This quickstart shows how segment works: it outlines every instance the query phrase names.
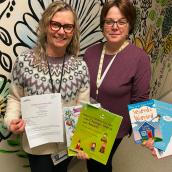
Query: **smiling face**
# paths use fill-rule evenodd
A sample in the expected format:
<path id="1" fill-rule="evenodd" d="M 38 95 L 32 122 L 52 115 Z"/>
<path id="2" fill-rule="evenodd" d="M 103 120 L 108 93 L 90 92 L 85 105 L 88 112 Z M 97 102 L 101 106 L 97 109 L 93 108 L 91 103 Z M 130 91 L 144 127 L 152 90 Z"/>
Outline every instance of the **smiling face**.
<path id="1" fill-rule="evenodd" d="M 62 27 L 57 31 L 53 30 L 49 23 L 47 34 L 47 52 L 49 56 L 53 56 L 64 55 L 67 47 L 70 43 L 72 39 L 73 35 L 73 30 L 69 33 L 67 33 L 65 32 L 63 27 Z M 59 11 L 55 13 L 56 14 L 52 17 L 51 21 L 56 22 L 57 22 L 63 26 L 66 25 L 74 25 L 74 17 L 72 12 L 68 10 L 62 10 L 64 11 Z"/>
<path id="2" fill-rule="evenodd" d="M 127 38 L 129 33 L 129 25 L 125 17 L 126 16 L 123 16 L 118 7 L 114 6 L 112 7 L 111 7 L 107 13 L 106 18 L 105 16 L 105 21 L 106 21 L 103 26 L 103 34 L 105 37 L 107 41 L 107 43 L 114 44 L 120 44 L 124 42 Z M 113 25 L 107 22 L 110 22 L 108 21 L 113 22 Z"/>

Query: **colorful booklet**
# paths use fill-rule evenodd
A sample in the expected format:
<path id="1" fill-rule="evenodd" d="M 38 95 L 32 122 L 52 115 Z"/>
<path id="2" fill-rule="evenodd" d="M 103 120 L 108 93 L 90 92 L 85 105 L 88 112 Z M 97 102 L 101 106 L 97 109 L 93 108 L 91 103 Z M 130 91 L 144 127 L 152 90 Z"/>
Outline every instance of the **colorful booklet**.
<path id="1" fill-rule="evenodd" d="M 162 134 L 162 138 L 164 139 L 160 142 L 155 142 L 153 146 L 160 150 L 160 155 L 166 154 L 164 155 L 168 155 L 171 153 L 172 155 L 172 151 L 170 151 L 169 147 L 172 147 L 168 145 L 172 145 L 172 104 L 167 103 L 165 102 L 154 100 L 155 105 L 157 110 L 157 112 L 160 117 L 160 127 Z"/>
<path id="2" fill-rule="evenodd" d="M 155 100 L 149 100 L 147 101 L 141 102 L 133 104 L 129 104 L 128 107 L 131 123 L 133 131 L 134 139 L 137 144 L 141 144 L 144 141 L 149 139 L 150 138 L 154 139 L 155 142 L 158 142 L 162 140 L 162 136 L 160 128 L 160 116 L 157 111 L 156 107 Z"/>
<path id="3" fill-rule="evenodd" d="M 169 156 L 171 156 L 172 154 L 172 148 L 171 150 L 172 144 L 172 140 L 171 138 L 167 146 L 165 151 L 155 148 L 154 148 L 158 159 L 163 158 Z"/>
<path id="4" fill-rule="evenodd" d="M 64 120 L 66 133 L 67 147 L 69 147 L 70 146 L 72 137 L 74 133 L 77 122 L 80 114 L 80 110 L 82 106 L 80 105 L 78 106 L 66 107 L 65 106 L 63 110 L 64 114 Z"/>
<path id="5" fill-rule="evenodd" d="M 106 164 L 111 150 L 116 137 L 121 123 L 122 121 L 122 117 L 118 115 L 112 113 L 102 108 L 90 105 L 91 104 L 85 104 L 81 109 L 80 115 L 76 126 L 74 134 L 73 134 L 71 143 L 69 147 L 69 150 L 68 155 L 71 156 L 75 156 L 76 154 L 76 150 L 82 150 L 87 153 L 89 157 L 103 164 Z"/>
<path id="6" fill-rule="evenodd" d="M 67 147 L 69 147 L 71 143 L 72 137 L 75 131 L 76 125 L 80 114 L 80 110 L 81 110 L 83 104 L 86 104 L 82 102 L 82 104 L 77 106 L 64 107 L 63 109 L 64 117 L 65 130 L 66 132 Z M 94 104 L 89 104 L 96 107 L 100 107 L 100 104 L 98 103 Z"/>

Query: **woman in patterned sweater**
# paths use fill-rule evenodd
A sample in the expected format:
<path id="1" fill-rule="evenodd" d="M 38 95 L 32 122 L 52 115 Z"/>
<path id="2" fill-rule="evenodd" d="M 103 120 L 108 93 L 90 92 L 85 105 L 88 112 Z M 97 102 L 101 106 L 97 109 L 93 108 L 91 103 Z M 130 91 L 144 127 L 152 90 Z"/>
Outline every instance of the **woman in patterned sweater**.
<path id="1" fill-rule="evenodd" d="M 77 57 L 79 49 L 79 29 L 76 15 L 72 8 L 69 5 L 62 1 L 56 1 L 49 5 L 49 6 L 42 15 L 37 31 L 38 39 L 36 47 L 28 51 L 24 52 L 17 58 L 13 68 L 11 87 L 7 105 L 6 113 L 4 121 L 11 132 L 15 134 L 22 134 L 22 144 L 24 151 L 28 153 L 29 160 L 32 172 L 55 172 L 53 171 L 63 172 L 67 171 L 67 166 L 70 160 L 69 158 L 54 166 L 51 158 L 51 154 L 60 152 L 66 150 L 66 142 L 62 143 L 50 143 L 32 148 L 30 148 L 28 142 L 25 131 L 25 121 L 22 119 L 20 105 L 20 98 L 25 96 L 47 94 L 61 92 L 62 102 L 63 106 L 71 106 L 79 104 L 82 101 L 89 101 L 89 80 L 87 67 L 84 61 Z"/>

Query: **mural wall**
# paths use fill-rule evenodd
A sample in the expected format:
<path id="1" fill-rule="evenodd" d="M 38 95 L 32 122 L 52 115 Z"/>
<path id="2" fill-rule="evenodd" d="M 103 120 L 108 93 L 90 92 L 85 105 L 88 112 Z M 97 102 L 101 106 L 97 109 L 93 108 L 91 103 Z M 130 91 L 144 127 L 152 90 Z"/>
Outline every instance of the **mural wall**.
<path id="1" fill-rule="evenodd" d="M 20 140 L 18 136 L 10 136 L 10 134 L 3 125 L 3 117 L 5 113 L 5 109 L 10 82 L 10 75 L 15 58 L 23 51 L 34 46 L 36 41 L 36 31 L 37 25 L 43 11 L 53 0 L 0 0 L 0 155 L 5 161 L 7 157 L 15 158 L 16 162 L 23 162 L 14 164 L 19 164 L 20 168 L 28 167 L 27 158 L 25 154 L 21 151 L 20 144 Z M 149 54 L 152 66 L 151 98 L 159 98 L 171 90 L 172 78 L 172 73 L 171 69 L 172 65 L 172 0 L 132 0 L 137 10 L 137 18 L 136 27 L 134 33 L 130 38 L 137 46 L 142 48 Z M 81 47 L 80 56 L 82 56 L 86 48 L 93 44 L 93 43 L 103 41 L 103 38 L 99 26 L 99 19 L 100 11 L 104 2 L 108 0 L 64 0 L 73 6 L 77 13 L 80 22 L 81 34 Z M 0 160 L 0 164 L 3 164 L 3 160 Z M 25 171 L 23 170 L 13 170 L 16 171 Z M 8 161 L 14 163 L 14 160 Z"/>

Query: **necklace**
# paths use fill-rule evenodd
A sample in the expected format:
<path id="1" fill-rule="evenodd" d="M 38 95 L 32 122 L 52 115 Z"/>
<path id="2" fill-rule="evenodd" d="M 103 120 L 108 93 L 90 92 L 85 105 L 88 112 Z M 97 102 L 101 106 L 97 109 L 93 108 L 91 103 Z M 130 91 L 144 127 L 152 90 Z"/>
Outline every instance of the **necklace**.
<path id="1" fill-rule="evenodd" d="M 105 52 L 106 46 L 104 43 L 103 48 L 101 55 L 99 65 L 97 76 L 96 85 L 96 101 L 98 96 L 99 90 L 99 88 L 103 81 L 106 75 L 112 64 L 118 53 L 124 49 L 129 43 L 129 42 L 127 39 L 115 53 L 113 57 L 106 68 L 103 74 L 102 75 L 101 77 L 102 70 L 104 59 Z"/>

